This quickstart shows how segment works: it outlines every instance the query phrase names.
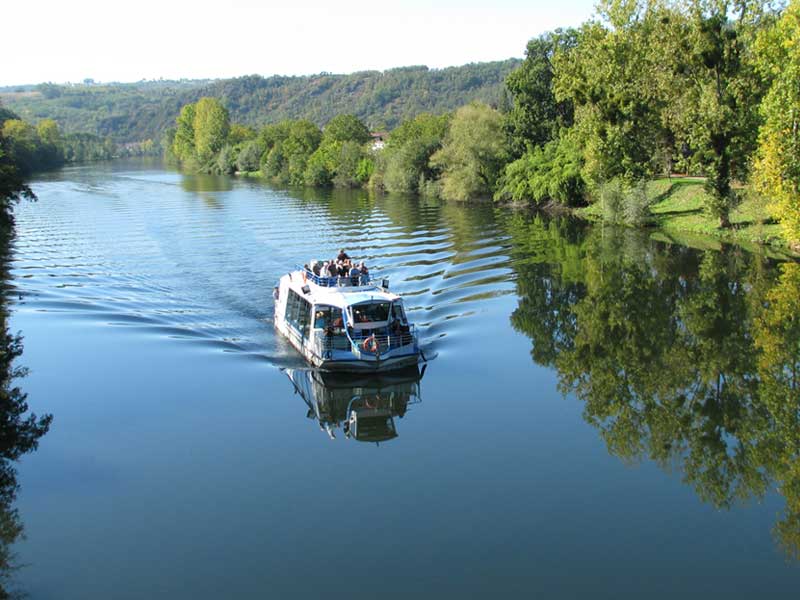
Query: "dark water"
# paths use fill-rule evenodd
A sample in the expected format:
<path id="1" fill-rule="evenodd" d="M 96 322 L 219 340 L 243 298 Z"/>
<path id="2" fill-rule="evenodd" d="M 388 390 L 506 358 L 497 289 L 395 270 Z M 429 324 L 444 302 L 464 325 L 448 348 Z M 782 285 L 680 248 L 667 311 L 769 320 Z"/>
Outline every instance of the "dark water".
<path id="1" fill-rule="evenodd" d="M 732 248 L 701 251 L 652 241 L 645 233 L 595 228 L 482 206 L 465 207 L 423 200 L 350 193 L 286 192 L 244 180 L 185 176 L 148 165 L 118 164 L 69 169 L 34 183 L 39 202 L 18 207 L 12 278 L 13 330 L 23 330 L 28 377 L 21 381 L 32 410 L 54 414 L 53 425 L 36 452 L 20 461 L 18 508 L 28 539 L 17 544 L 16 587 L 36 598 L 397 598 L 422 597 L 671 598 L 789 596 L 800 586 L 800 445 L 798 400 L 800 272 L 796 264 L 782 264 Z M 271 289 L 282 272 L 315 256 L 332 256 L 340 246 L 389 277 L 420 326 L 429 363 L 414 395 L 402 395 L 393 415 L 397 438 L 375 445 L 344 437 L 341 403 L 353 394 L 391 395 L 393 382 L 318 388 L 308 405 L 287 376 L 304 365 L 273 331 Z M 338 405 L 338 413 L 321 424 L 313 399 Z"/>

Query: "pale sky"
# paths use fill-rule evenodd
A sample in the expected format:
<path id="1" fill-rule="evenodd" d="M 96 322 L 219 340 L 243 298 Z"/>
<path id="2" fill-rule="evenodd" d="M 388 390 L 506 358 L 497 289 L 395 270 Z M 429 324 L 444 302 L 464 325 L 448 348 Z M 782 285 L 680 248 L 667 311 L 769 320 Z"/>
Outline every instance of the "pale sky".
<path id="1" fill-rule="evenodd" d="M 4 3 L 0 39 L 3 56 L 0 66 L 0 85 L 49 82 L 77 82 L 89 77 L 97 81 L 137 81 L 143 79 L 217 78 L 256 74 L 302 75 L 326 71 L 336 73 L 424 64 L 434 68 L 523 56 L 527 39 L 556 27 L 577 26 L 592 15 L 594 0 L 559 0 L 547 2 L 516 0 L 373 1 L 351 0 L 288 0 L 281 2 L 242 0 L 191 1 L 147 0 L 120 2 L 89 0 L 10 0 Z"/>

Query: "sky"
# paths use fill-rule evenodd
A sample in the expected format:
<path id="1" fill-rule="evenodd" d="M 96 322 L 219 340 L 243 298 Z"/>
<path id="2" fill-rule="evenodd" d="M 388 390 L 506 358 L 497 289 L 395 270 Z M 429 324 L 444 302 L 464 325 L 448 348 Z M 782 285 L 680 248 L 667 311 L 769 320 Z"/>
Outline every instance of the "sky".
<path id="1" fill-rule="evenodd" d="M 5 57 L 0 62 L 0 85 L 77 82 L 90 78 L 96 81 L 136 81 L 144 79 L 219 78 L 255 74 L 303 75 L 324 72 L 342 73 L 422 64 L 435 68 L 523 56 L 527 39 L 557 27 L 578 25 L 592 16 L 594 0 L 525 1 L 521 0 L 368 1 L 356 0 L 284 0 L 280 2 L 243 0 L 174 0 L 136 0 L 128 3 L 90 0 L 10 0 L 3 8 L 3 23 L 0 27 L 0 46 Z"/>

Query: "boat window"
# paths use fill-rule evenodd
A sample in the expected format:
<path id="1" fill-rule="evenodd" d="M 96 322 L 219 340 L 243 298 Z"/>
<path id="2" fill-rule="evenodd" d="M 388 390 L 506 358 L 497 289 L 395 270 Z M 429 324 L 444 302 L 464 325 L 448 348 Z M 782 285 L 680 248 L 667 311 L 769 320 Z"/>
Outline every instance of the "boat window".
<path id="1" fill-rule="evenodd" d="M 392 305 L 392 310 L 394 319 L 399 321 L 406 324 L 406 319 L 401 301 L 395 301 Z"/>
<path id="2" fill-rule="evenodd" d="M 308 337 L 310 325 L 310 316 L 311 306 L 309 302 L 294 291 L 294 290 L 290 290 L 287 297 L 286 312 L 285 318 L 288 324 L 293 326 L 300 332 L 303 337 Z"/>
<path id="3" fill-rule="evenodd" d="M 335 330 L 341 330 L 343 327 L 342 310 L 339 308 L 326 305 L 317 305 L 315 310 L 314 327 L 316 329 L 325 329 L 329 327 L 333 328 Z"/>
<path id="4" fill-rule="evenodd" d="M 353 307 L 353 315 L 355 323 L 383 322 L 388 321 L 389 313 L 391 307 L 391 303 L 387 302 L 360 304 Z"/>

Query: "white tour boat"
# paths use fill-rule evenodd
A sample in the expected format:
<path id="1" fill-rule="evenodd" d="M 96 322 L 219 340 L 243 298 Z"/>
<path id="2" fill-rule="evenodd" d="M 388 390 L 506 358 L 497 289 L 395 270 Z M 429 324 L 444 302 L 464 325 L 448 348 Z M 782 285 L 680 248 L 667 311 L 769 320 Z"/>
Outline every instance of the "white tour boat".
<path id="1" fill-rule="evenodd" d="M 415 328 L 407 319 L 401 297 L 390 292 L 388 280 L 373 283 L 368 276 L 340 277 L 320 277 L 304 267 L 283 276 L 274 290 L 275 306 L 274 318 L 275 326 L 314 367 L 334 371 L 384 371 L 417 364 L 421 355 Z"/>

